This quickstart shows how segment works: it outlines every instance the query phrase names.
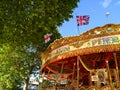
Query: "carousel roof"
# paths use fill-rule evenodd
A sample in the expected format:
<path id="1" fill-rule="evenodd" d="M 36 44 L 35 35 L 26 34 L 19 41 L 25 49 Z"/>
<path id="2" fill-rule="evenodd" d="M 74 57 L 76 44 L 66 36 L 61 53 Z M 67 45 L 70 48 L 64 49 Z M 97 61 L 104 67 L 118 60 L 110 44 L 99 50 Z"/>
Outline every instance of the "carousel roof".
<path id="1" fill-rule="evenodd" d="M 94 60 L 95 61 L 99 63 L 99 59 L 101 61 L 105 59 L 106 53 L 103 52 L 117 52 L 117 56 L 119 56 L 120 46 L 120 24 L 108 24 L 106 25 L 101 27 L 97 27 L 93 29 L 89 30 L 78 36 L 74 36 L 66 37 L 59 39 L 55 40 L 54 42 L 50 44 L 44 53 L 42 53 L 41 58 L 42 56 L 42 61 L 41 74 L 42 72 L 51 73 L 56 73 L 54 74 L 60 73 L 69 75 L 72 74 L 73 70 L 73 69 L 76 64 L 75 61 L 76 63 L 77 56 L 79 56 L 82 58 L 82 62 L 86 65 L 87 65 L 87 67 L 91 69 L 95 68 L 95 65 L 93 65 Z M 86 74 L 87 71 L 83 69 L 82 70 L 82 74 Z M 64 68 L 61 72 L 61 68 L 63 66 Z M 80 65 L 82 69 L 83 67 L 84 69 L 83 65 Z M 110 55 L 113 56 L 113 57 L 110 58 L 113 59 L 114 55 Z"/>

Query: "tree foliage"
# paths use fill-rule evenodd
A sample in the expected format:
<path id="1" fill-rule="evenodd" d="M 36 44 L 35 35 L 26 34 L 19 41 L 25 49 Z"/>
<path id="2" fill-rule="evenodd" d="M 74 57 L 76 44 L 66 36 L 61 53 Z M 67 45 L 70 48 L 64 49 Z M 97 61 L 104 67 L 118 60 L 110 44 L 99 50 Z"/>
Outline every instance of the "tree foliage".
<path id="1" fill-rule="evenodd" d="M 77 5 L 77 1 L 80 1 L 78 0 L 72 0 L 68 1 L 64 0 L 2 0 L 4 1 L 0 1 L 0 7 L 1 5 L 0 12 L 1 13 L 0 16 L 1 16 L 0 19 L 2 26 L 1 30 L 1 34 L 4 34 L 3 38 L 6 40 L 3 42 L 9 41 L 13 43 L 17 43 L 19 45 L 24 44 L 22 45 L 26 44 L 28 45 L 32 43 L 35 45 L 39 43 L 37 42 L 43 42 L 43 36 L 46 32 L 50 32 L 54 31 L 57 27 L 57 26 L 61 25 L 64 21 L 65 20 L 67 20 L 72 17 L 72 12 L 74 7 L 75 8 Z"/>
<path id="2" fill-rule="evenodd" d="M 20 60 L 18 59 L 23 58 L 17 54 L 19 53 L 15 53 L 15 52 L 14 48 L 10 48 L 12 47 L 7 44 L 3 44 L 2 46 L 1 44 L 0 51 L 0 90 L 11 90 L 15 89 L 20 82 L 19 81 L 23 79 L 20 77 L 20 73 L 17 71 L 20 71 L 20 67 L 19 64 L 20 66 L 19 61 Z"/>
<path id="3" fill-rule="evenodd" d="M 0 0 L 0 26 L 1 24 L 0 31 L 0 87 L 5 89 L 8 90 L 12 89 L 13 90 L 13 87 L 16 87 L 16 80 L 19 84 L 22 79 L 27 80 L 29 80 L 30 75 L 32 72 L 33 68 L 35 68 L 35 66 L 40 66 L 41 62 L 40 61 L 40 53 L 45 50 L 48 45 L 56 39 L 61 37 L 60 33 L 58 31 L 57 27 L 61 25 L 66 20 L 68 21 L 72 16 L 73 8 L 77 7 L 77 3 L 79 0 L 30 0 Z M 44 42 L 44 35 L 47 33 L 52 33 L 52 38 L 50 42 L 46 44 Z"/>

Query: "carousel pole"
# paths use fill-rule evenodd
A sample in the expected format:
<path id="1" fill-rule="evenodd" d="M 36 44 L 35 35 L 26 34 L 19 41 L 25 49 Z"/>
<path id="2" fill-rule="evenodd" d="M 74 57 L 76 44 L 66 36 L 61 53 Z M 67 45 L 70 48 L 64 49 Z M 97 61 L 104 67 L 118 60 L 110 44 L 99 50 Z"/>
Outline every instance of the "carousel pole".
<path id="1" fill-rule="evenodd" d="M 64 63 L 62 63 L 60 75 L 61 76 L 63 71 Z"/>
<path id="2" fill-rule="evenodd" d="M 110 82 L 109 82 L 111 90 L 114 90 L 112 83 L 112 80 L 110 70 L 108 60 L 106 60 L 107 72 L 108 70 L 108 75 Z"/>
<path id="3" fill-rule="evenodd" d="M 63 71 L 64 63 L 62 63 L 60 74 L 59 74 L 61 78 L 61 76 Z M 58 90 L 59 90 L 59 86 L 58 86 Z M 60 79 L 60 78 L 59 78 Z M 58 80 L 59 81 L 59 80 Z M 61 80 L 60 81 L 61 81 Z"/>
<path id="4" fill-rule="evenodd" d="M 64 63 L 62 63 L 61 70 L 60 74 L 62 74 L 63 71 Z"/>
<path id="5" fill-rule="evenodd" d="M 79 69 L 80 71 L 79 64 L 79 59 L 77 55 L 77 90 L 79 90 Z"/>
<path id="6" fill-rule="evenodd" d="M 58 87 L 57 87 L 59 80 L 59 73 L 57 73 L 56 76 L 56 83 L 54 89 L 54 90 L 58 90 Z"/>
<path id="7" fill-rule="evenodd" d="M 117 87 L 119 87 L 120 86 L 119 81 L 119 73 L 117 60 L 116 53 L 113 53 L 115 59 L 116 71 L 116 75 L 117 79 L 116 84 L 117 82 Z"/>
<path id="8" fill-rule="evenodd" d="M 73 83 L 74 78 L 75 66 L 76 64 L 74 62 L 73 70 L 72 81 Z"/>
<path id="9" fill-rule="evenodd" d="M 111 58 L 112 53 L 108 52 L 106 52 L 106 55 L 105 60 L 107 69 L 109 81 L 110 86 L 111 90 L 114 90 L 112 82 L 111 71 L 110 73 L 109 61 Z"/>

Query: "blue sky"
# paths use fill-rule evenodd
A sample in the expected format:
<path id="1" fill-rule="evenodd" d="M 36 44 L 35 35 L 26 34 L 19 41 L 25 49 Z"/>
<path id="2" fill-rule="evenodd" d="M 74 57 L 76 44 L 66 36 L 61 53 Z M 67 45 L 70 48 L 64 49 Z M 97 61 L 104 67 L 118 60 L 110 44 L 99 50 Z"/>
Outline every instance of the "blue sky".
<path id="1" fill-rule="evenodd" d="M 74 9 L 73 16 L 73 18 L 69 19 L 70 20 L 66 22 L 66 20 L 63 24 L 63 25 L 58 28 L 59 30 L 59 31 L 63 37 L 69 36 L 73 36 L 78 35 L 78 28 L 76 22 L 76 15 L 81 16 L 85 15 L 89 15 L 90 17 L 89 23 L 90 24 L 86 25 L 79 26 L 79 34 L 81 34 L 86 31 L 94 28 L 99 26 L 103 26 L 108 23 L 119 24 L 120 24 L 120 0 L 80 0 L 79 4 L 78 2 L 78 7 Z M 109 12 L 110 14 L 107 19 L 106 12 Z"/>

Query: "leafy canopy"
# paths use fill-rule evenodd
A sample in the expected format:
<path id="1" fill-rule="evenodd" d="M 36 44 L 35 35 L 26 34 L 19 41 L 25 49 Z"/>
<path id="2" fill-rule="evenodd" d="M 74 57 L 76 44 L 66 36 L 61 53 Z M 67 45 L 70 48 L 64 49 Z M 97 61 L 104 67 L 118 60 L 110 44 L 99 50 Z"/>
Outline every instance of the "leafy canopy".
<path id="1" fill-rule="evenodd" d="M 60 33 L 58 31 L 57 27 L 61 25 L 65 20 L 67 21 L 72 17 L 72 13 L 74 8 L 77 7 L 77 2 L 80 0 L 0 0 L 0 26 L 1 24 L 0 31 L 0 85 L 0 89 L 4 88 L 4 90 L 13 90 L 14 87 L 17 87 L 17 83 L 18 85 L 22 79 L 29 79 L 30 75 L 35 67 L 38 66 L 40 67 L 41 63 L 39 54 L 46 49 L 47 46 L 56 39 L 61 37 Z M 52 38 L 50 42 L 46 44 L 44 42 L 44 35 L 47 33 L 51 33 L 53 34 L 51 38 Z"/>

